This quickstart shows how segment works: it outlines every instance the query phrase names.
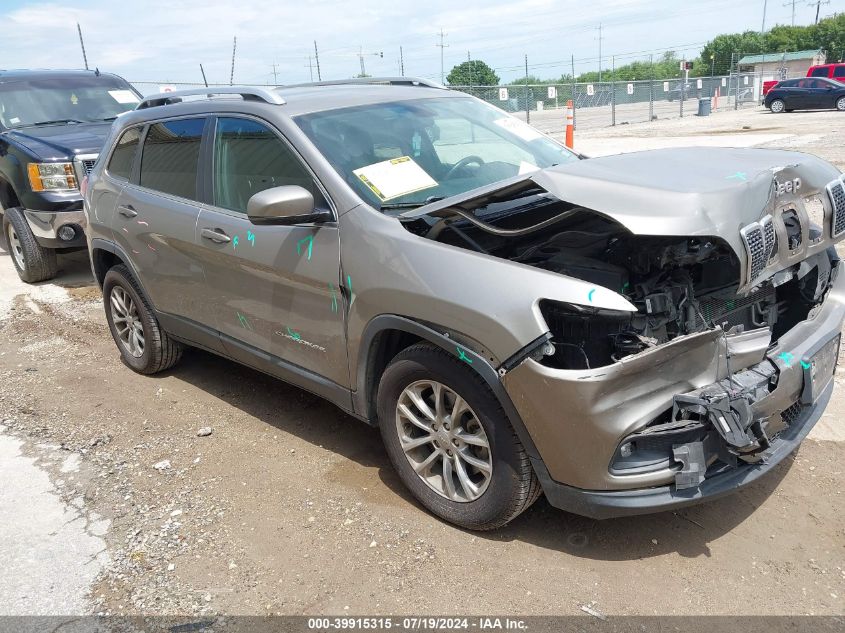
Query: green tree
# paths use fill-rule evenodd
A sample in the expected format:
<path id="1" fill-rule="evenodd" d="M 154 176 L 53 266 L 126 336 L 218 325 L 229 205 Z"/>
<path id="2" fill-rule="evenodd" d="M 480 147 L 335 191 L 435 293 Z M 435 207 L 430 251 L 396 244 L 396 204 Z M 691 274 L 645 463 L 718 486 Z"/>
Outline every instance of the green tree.
<path id="1" fill-rule="evenodd" d="M 450 71 L 446 78 L 447 83 L 451 86 L 468 86 L 491 85 L 498 85 L 500 80 L 499 76 L 484 62 L 480 60 L 470 60 L 457 65 Z"/>

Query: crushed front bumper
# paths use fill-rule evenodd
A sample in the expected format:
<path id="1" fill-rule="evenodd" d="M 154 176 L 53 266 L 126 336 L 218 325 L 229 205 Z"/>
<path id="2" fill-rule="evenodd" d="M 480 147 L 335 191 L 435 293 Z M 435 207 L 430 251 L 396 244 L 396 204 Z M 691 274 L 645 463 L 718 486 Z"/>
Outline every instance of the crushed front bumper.
<path id="1" fill-rule="evenodd" d="M 833 380 L 811 393 L 809 364 L 816 354 L 840 334 L 845 314 L 845 275 L 838 264 L 835 271 L 835 279 L 823 304 L 806 320 L 794 325 L 772 348 L 746 349 L 740 356 L 737 345 L 718 330 L 687 336 L 605 367 L 591 370 L 562 370 L 550 368 L 529 359 L 506 374 L 502 382 L 542 458 L 534 464 L 547 497 L 554 506 L 583 515 L 600 518 L 665 510 L 724 495 L 761 477 L 796 448 L 822 414 L 833 389 Z M 674 485 L 682 464 L 674 461 L 656 469 L 638 469 L 626 474 L 610 467 L 623 442 L 674 406 L 675 396 L 697 393 L 755 366 L 765 366 L 775 378 L 751 403 L 752 416 L 761 423 L 780 416 L 789 422 L 772 440 L 764 460 L 756 464 L 741 462 L 735 467 L 711 472 L 696 486 L 680 490 Z"/>

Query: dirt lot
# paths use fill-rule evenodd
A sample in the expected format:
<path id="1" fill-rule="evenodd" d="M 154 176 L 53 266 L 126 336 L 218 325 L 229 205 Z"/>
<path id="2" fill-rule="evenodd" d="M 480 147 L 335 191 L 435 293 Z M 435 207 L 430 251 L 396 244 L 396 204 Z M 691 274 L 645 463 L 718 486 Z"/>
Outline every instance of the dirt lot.
<path id="1" fill-rule="evenodd" d="M 809 440 L 768 478 L 729 498 L 679 512 L 598 522 L 552 509 L 543 499 L 505 529 L 484 535 L 461 531 L 431 517 L 412 501 L 393 473 L 375 431 L 307 393 L 206 353 L 191 350 L 174 369 L 156 377 L 140 377 L 122 365 L 105 324 L 98 288 L 91 281 L 84 255 L 62 258 L 66 273 L 56 283 L 23 289 L 5 252 L 0 257 L 0 432 L 26 440 L 22 451 L 39 459 L 64 503 L 75 503 L 87 521 L 104 516 L 110 523 L 104 534 L 108 557 L 91 589 L 87 608 L 96 613 L 368 614 L 581 614 L 583 605 L 606 614 L 842 614 L 845 594 L 845 466 L 845 389 L 840 375 L 832 404 Z M 845 168 L 845 116 L 839 113 L 775 115 L 747 110 L 713 116 L 597 130 L 577 137 L 579 143 L 620 150 L 705 136 L 755 138 L 768 145 L 811 151 Z M 200 427 L 213 427 L 210 436 L 198 437 Z"/>

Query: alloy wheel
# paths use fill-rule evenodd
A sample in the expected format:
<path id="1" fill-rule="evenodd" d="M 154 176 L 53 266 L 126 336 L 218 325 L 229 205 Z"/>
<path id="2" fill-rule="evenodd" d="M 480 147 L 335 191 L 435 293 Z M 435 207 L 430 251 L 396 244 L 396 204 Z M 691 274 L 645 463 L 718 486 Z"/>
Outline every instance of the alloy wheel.
<path id="1" fill-rule="evenodd" d="M 492 475 L 492 458 L 488 438 L 476 414 L 460 395 L 445 385 L 434 380 L 424 380 L 412 383 L 403 390 L 397 402 L 396 415 L 396 428 L 404 455 L 422 481 L 441 496 L 454 502 L 470 502 L 479 498 L 487 489 Z"/>
<path id="2" fill-rule="evenodd" d="M 773 113 L 779 113 L 783 112 L 785 106 L 783 101 L 779 100 L 774 100 L 771 104 L 770 108 Z"/>
<path id="3" fill-rule="evenodd" d="M 20 270 L 24 270 L 26 269 L 22 245 L 20 239 L 11 223 L 8 224 L 8 241 L 10 248 L 11 254 Z"/>
<path id="4" fill-rule="evenodd" d="M 842 97 L 837 101 L 836 106 L 837 110 L 841 111 L 845 111 L 845 97 Z"/>
<path id="5" fill-rule="evenodd" d="M 136 358 L 140 358 L 144 354 L 145 342 L 143 327 L 137 308 L 131 296 L 122 287 L 116 286 L 111 291 L 110 301 L 112 321 L 120 343 L 129 354 Z"/>

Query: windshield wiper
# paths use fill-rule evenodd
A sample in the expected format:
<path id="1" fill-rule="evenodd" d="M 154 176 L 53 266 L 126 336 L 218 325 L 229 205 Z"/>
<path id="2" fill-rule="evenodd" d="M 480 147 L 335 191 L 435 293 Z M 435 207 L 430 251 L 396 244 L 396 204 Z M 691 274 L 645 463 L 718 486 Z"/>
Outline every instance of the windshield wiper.
<path id="1" fill-rule="evenodd" d="M 55 120 L 51 120 L 41 121 L 29 124 L 24 125 L 19 127 L 39 126 L 55 124 L 67 124 L 71 123 L 78 124 L 85 122 L 75 119 L 57 119 Z"/>
<path id="2" fill-rule="evenodd" d="M 386 203 L 379 206 L 383 210 L 406 209 L 412 208 L 416 208 L 435 202 L 439 201 L 445 198 L 445 196 L 431 196 L 422 202 L 406 202 Z"/>
<path id="3" fill-rule="evenodd" d="M 95 119 L 95 121 L 99 121 L 108 122 L 115 121 L 117 118 L 116 114 L 115 116 L 112 116 L 99 119 Z"/>

